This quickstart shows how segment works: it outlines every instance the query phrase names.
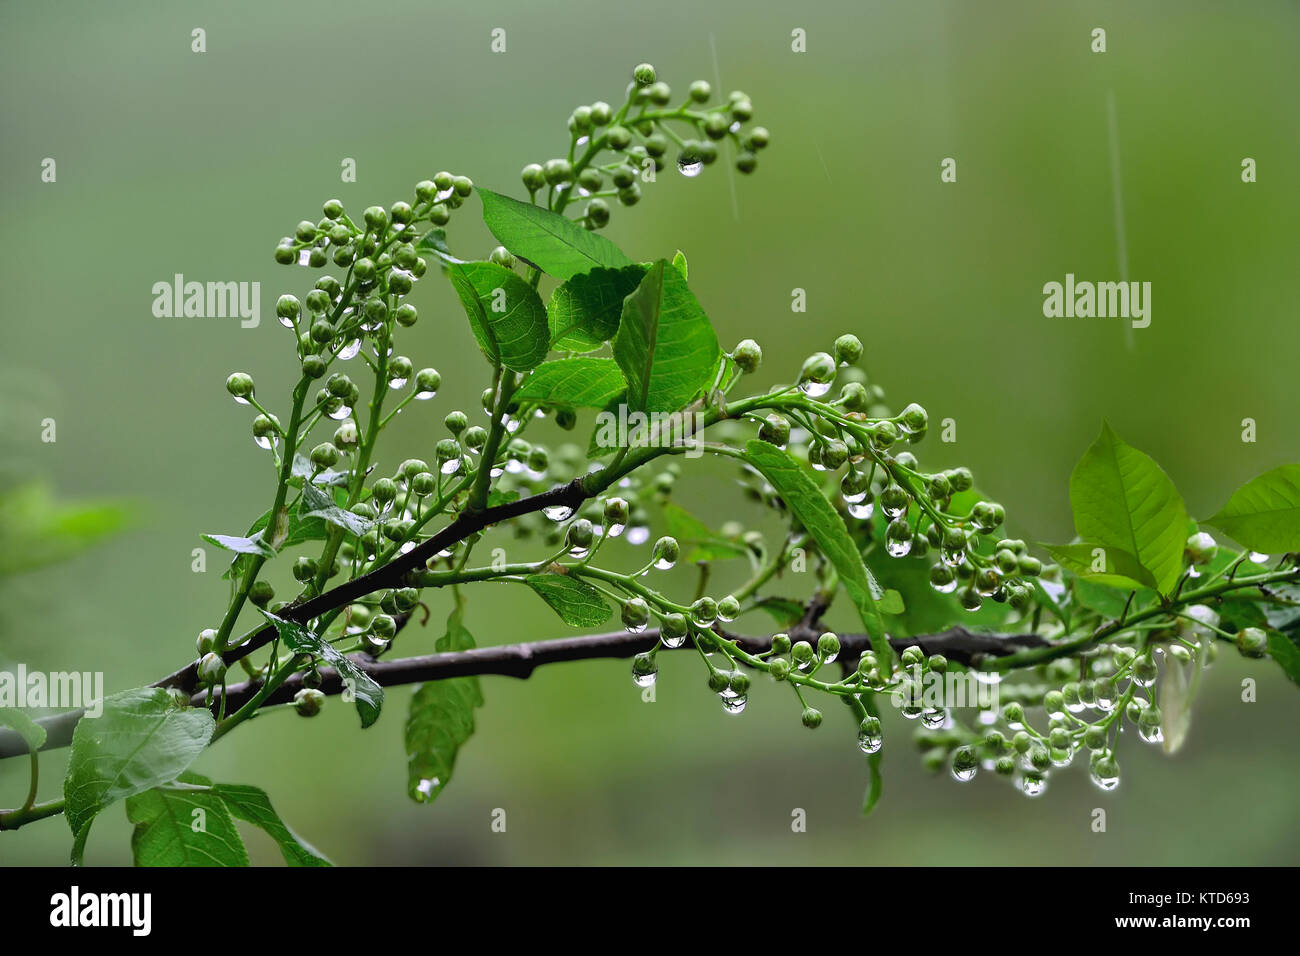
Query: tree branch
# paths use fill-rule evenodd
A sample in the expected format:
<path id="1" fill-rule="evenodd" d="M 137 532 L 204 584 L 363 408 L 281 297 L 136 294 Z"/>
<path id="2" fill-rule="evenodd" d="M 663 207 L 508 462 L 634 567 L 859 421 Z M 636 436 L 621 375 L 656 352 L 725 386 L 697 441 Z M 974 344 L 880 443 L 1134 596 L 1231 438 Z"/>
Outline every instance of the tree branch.
<path id="1" fill-rule="evenodd" d="M 659 631 L 651 629 L 635 634 L 623 631 L 480 648 L 391 660 L 358 655 L 357 662 L 380 686 L 394 686 L 460 677 L 494 675 L 526 679 L 541 665 L 582 660 L 625 659 L 653 648 L 659 639 Z M 917 644 L 927 655 L 941 653 L 953 661 L 968 665 L 983 655 L 1004 656 L 1023 649 L 1048 646 L 1048 642 L 1037 634 L 983 634 L 956 627 L 933 634 L 889 639 L 896 652 Z M 72 711 L 37 721 L 48 733 L 43 751 L 67 746 L 83 711 Z M 262 686 L 257 680 L 227 686 L 229 712 L 250 700 Z M 871 647 L 866 634 L 841 634 L 841 661 L 849 661 Z M 268 696 L 265 706 L 288 703 L 303 686 L 301 674 L 295 674 Z M 0 730 L 0 759 L 27 754 L 24 739 L 12 731 Z M 770 649 L 771 637 L 727 636 L 746 651 L 755 655 Z M 344 684 L 333 668 L 320 668 L 321 691 L 332 696 L 343 692 Z M 816 638 L 812 630 L 798 624 L 788 632 L 793 640 Z M 193 706 L 206 705 L 206 691 L 192 695 Z M 218 692 L 212 700 L 215 707 L 221 698 Z"/>

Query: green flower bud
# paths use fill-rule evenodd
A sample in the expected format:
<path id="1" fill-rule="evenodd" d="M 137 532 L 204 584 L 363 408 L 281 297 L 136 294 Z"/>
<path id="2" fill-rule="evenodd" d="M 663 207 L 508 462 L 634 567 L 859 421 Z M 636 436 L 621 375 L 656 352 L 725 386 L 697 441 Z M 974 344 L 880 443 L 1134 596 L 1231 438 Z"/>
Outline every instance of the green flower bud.
<path id="1" fill-rule="evenodd" d="M 434 493 L 437 489 L 437 479 L 431 472 L 423 471 L 414 475 L 410 480 L 411 491 L 418 497 L 425 497 Z"/>
<path id="2" fill-rule="evenodd" d="M 243 399 L 245 400 L 253 395 L 254 391 L 253 379 L 247 373 L 238 372 L 230 374 L 226 382 L 227 391 L 238 400 Z"/>
<path id="3" fill-rule="evenodd" d="M 654 66 L 648 63 L 641 63 L 634 68 L 633 75 L 634 80 L 638 86 L 646 87 L 656 82 L 656 72 Z"/>
<path id="4" fill-rule="evenodd" d="M 1236 646 L 1242 655 L 1249 658 L 1262 658 L 1267 650 L 1268 644 L 1268 634 L 1259 627 L 1248 627 L 1239 631 L 1235 638 Z"/>
<path id="5" fill-rule="evenodd" d="M 1019 702 L 1013 701 L 1006 704 L 1003 708 L 1003 719 L 1010 725 L 1022 724 L 1024 720 L 1024 713 L 1022 705 Z"/>
<path id="6" fill-rule="evenodd" d="M 961 492 L 969 490 L 973 485 L 973 477 L 969 469 L 964 467 L 959 467 L 950 470 L 945 473 L 954 492 Z"/>
<path id="7" fill-rule="evenodd" d="M 936 654 L 930 656 L 928 660 L 929 670 L 935 673 L 945 673 L 948 668 L 948 661 L 946 657 L 942 655 Z"/>
<path id="8" fill-rule="evenodd" d="M 387 229 L 389 222 L 389 216 L 386 210 L 379 206 L 372 206 L 365 209 L 363 215 L 365 223 L 370 230 L 377 233 Z"/>
<path id="9" fill-rule="evenodd" d="M 215 650 L 217 634 L 216 629 L 208 628 L 199 632 L 196 642 L 196 646 L 199 658 L 201 658 Z"/>
<path id="10" fill-rule="evenodd" d="M 415 380 L 416 389 L 418 394 L 426 394 L 431 395 L 437 391 L 441 383 L 441 378 L 439 373 L 435 369 L 429 368 L 423 368 L 416 373 Z"/>
<path id="11" fill-rule="evenodd" d="M 769 663 L 769 673 L 775 680 L 782 681 L 786 679 L 789 675 L 791 666 L 788 659 L 780 657 L 772 659 Z"/>
<path id="12" fill-rule="evenodd" d="M 295 694 L 293 703 L 296 713 L 304 717 L 312 717 L 320 713 L 325 700 L 325 694 L 320 690 L 308 687 L 304 687 Z"/>
<path id="13" fill-rule="evenodd" d="M 1104 749 L 1107 745 L 1107 732 L 1105 728 L 1095 725 L 1090 725 L 1084 733 L 1084 743 L 1090 750 L 1095 751 Z"/>
<path id="14" fill-rule="evenodd" d="M 818 655 L 825 660 L 829 661 L 838 656 L 841 648 L 841 644 L 839 639 L 835 633 L 827 632 L 820 635 L 818 639 L 817 650 Z"/>
<path id="15" fill-rule="evenodd" d="M 317 469 L 323 469 L 331 467 L 338 462 L 340 455 L 338 448 L 330 442 L 324 442 L 314 447 L 310 454 L 310 460 Z"/>
<path id="16" fill-rule="evenodd" d="M 629 518 L 629 506 L 627 501 L 620 497 L 612 497 L 603 502 L 603 522 L 607 530 L 613 527 L 623 527 L 627 525 Z"/>
<path id="17" fill-rule="evenodd" d="M 623 602 L 621 614 L 622 622 L 627 629 L 634 632 L 642 632 L 648 623 L 650 614 L 648 606 L 642 598 L 636 597 Z"/>
<path id="18" fill-rule="evenodd" d="M 816 729 L 822 724 L 823 716 L 819 710 L 811 707 L 806 707 L 802 713 L 802 722 L 804 726 L 810 729 Z"/>
<path id="19" fill-rule="evenodd" d="M 836 362 L 828 353 L 820 352 L 807 357 L 801 369 L 800 384 L 811 383 L 815 385 L 825 385 L 833 381 L 836 374 Z"/>
<path id="20" fill-rule="evenodd" d="M 735 161 L 736 168 L 740 173 L 748 175 L 755 171 L 757 164 L 757 156 L 751 152 L 741 152 Z"/>
<path id="21" fill-rule="evenodd" d="M 199 660 L 197 668 L 197 676 L 200 684 L 204 686 L 210 686 L 222 683 L 226 673 L 226 665 L 220 655 L 210 651 L 202 656 Z"/>
<path id="22" fill-rule="evenodd" d="M 374 482 L 371 490 L 373 499 L 383 505 L 391 502 L 396 498 L 397 492 L 396 486 L 392 479 L 386 478 L 380 478 Z"/>
<path id="23" fill-rule="evenodd" d="M 652 556 L 656 567 L 662 570 L 670 568 L 678 561 L 680 553 L 680 547 L 678 541 L 670 536 L 665 536 L 658 539 L 653 548 Z M 717 613 L 716 603 L 712 608 L 715 618 Z"/>
<path id="24" fill-rule="evenodd" d="M 1015 733 L 1012 739 L 1012 745 L 1014 750 L 1019 754 L 1026 754 L 1030 749 L 1033 743 L 1032 737 L 1026 731 L 1020 731 Z"/>
<path id="25" fill-rule="evenodd" d="M 759 439 L 779 447 L 784 447 L 789 442 L 791 427 L 789 421 L 777 413 L 770 413 L 760 427 L 758 435 Z"/>
<path id="26" fill-rule="evenodd" d="M 733 359 L 740 370 L 745 373 L 752 373 L 758 369 L 762 359 L 762 352 L 760 346 L 752 339 L 743 339 L 735 348 L 732 354 Z"/>
<path id="27" fill-rule="evenodd" d="M 544 168 L 544 175 L 547 183 L 555 185 L 571 181 L 573 174 L 572 164 L 565 159 L 556 158 L 547 161 Z"/>
<path id="28" fill-rule="evenodd" d="M 268 581 L 259 580 L 254 582 L 249 591 L 248 598 L 251 603 L 258 607 L 266 607 L 274 596 L 274 590 Z"/>
<path id="29" fill-rule="evenodd" d="M 863 347 L 859 338 L 851 334 L 845 334 L 837 338 L 834 344 L 834 356 L 837 362 L 842 365 L 854 365 L 859 361 L 863 353 Z"/>
<path id="30" fill-rule="evenodd" d="M 466 447 L 476 451 L 481 450 L 484 446 L 488 437 L 486 431 L 483 427 L 475 425 L 468 428 L 464 434 L 463 439 Z"/>
<path id="31" fill-rule="evenodd" d="M 718 612 L 718 607 L 715 600 L 706 596 L 699 599 L 692 604 L 690 608 L 691 617 L 696 624 L 705 627 L 712 625 L 717 620 Z"/>
<path id="32" fill-rule="evenodd" d="M 788 634 L 782 633 L 775 634 L 771 641 L 771 649 L 775 655 L 782 655 L 790 653 L 792 645 Z"/>
<path id="33" fill-rule="evenodd" d="M 814 659 L 814 652 L 811 644 L 806 641 L 799 641 L 792 646 L 791 653 L 792 659 L 797 663 L 802 665 L 811 663 Z"/>
<path id="34" fill-rule="evenodd" d="M 672 643 L 682 641 L 688 633 L 688 624 L 684 615 L 674 612 L 664 616 L 660 623 L 660 635 L 662 640 L 671 646 L 676 646 Z"/>

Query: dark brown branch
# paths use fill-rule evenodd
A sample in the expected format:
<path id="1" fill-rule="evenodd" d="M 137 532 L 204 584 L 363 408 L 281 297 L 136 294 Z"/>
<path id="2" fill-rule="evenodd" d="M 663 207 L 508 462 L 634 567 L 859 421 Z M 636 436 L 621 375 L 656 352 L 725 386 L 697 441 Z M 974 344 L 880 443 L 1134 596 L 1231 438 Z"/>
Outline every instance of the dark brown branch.
<path id="1" fill-rule="evenodd" d="M 567 506 L 576 510 L 590 495 L 583 486 L 581 477 L 545 492 L 475 512 L 463 512 L 449 524 L 414 548 L 367 574 L 349 581 L 301 604 L 282 609 L 280 616 L 299 623 L 304 623 L 379 590 L 401 587 L 408 572 L 424 566 L 431 557 L 493 524 L 557 505 Z M 223 657 L 227 664 L 232 664 L 270 643 L 276 636 L 275 628 L 268 624 L 242 644 L 226 651 Z M 177 688 L 192 692 L 198 687 L 196 660 L 185 667 L 156 682 L 153 686 Z"/>
<path id="2" fill-rule="evenodd" d="M 358 664 L 381 686 L 394 686 L 467 676 L 495 675 L 526 679 L 541 665 L 581 660 L 629 658 L 656 645 L 659 631 L 651 629 L 638 634 L 622 631 L 490 647 L 391 660 L 377 660 L 361 654 Z M 917 644 L 928 654 L 941 653 L 954 662 L 968 665 L 982 655 L 1003 656 L 1024 648 L 1045 646 L 1048 642 L 1036 634 L 983 634 L 956 627 L 930 635 L 890 638 L 896 652 Z M 82 711 L 73 711 L 38 721 L 48 732 L 44 750 L 67 746 Z M 846 662 L 859 656 L 871 646 L 866 634 L 841 634 L 841 660 Z M 261 686 L 256 680 L 228 686 L 228 713 L 250 700 Z M 303 686 L 301 674 L 296 674 L 269 695 L 264 706 L 288 703 Z M 15 732 L 0 730 L 0 759 L 27 754 L 25 742 Z M 751 655 L 769 650 L 771 637 L 727 636 Z M 321 690 L 327 694 L 342 693 L 343 683 L 333 668 L 320 668 Z M 205 706 L 206 692 L 193 694 L 194 706 Z M 797 627 L 790 632 L 794 639 L 808 639 Z"/>

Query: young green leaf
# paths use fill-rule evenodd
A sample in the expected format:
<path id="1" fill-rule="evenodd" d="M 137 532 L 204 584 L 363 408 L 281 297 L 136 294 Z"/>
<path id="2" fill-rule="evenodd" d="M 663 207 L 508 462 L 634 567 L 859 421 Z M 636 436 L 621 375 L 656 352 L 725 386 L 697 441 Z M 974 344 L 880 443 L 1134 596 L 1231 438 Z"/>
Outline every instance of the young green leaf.
<path id="1" fill-rule="evenodd" d="M 1045 546 L 1056 562 L 1063 568 L 1081 577 L 1128 591 L 1143 588 L 1156 588 L 1156 583 L 1152 573 L 1130 553 L 1120 548 L 1103 546 L 1092 543 L 1076 543 L 1067 545 L 1049 545 Z"/>
<path id="2" fill-rule="evenodd" d="M 1164 471 L 1148 456 L 1123 442 L 1106 424 L 1099 437 L 1076 466 L 1070 478 L 1070 495 L 1077 535 L 1086 542 L 1128 553 L 1149 573 L 1149 581 L 1123 570 L 1121 574 L 1152 585 L 1163 594 L 1169 594 L 1181 574 L 1189 519 L 1182 498 Z"/>
<path id="3" fill-rule="evenodd" d="M 470 677 L 435 681 L 420 685 L 413 695 L 405 730 L 405 745 L 408 758 L 408 795 L 418 803 L 432 802 L 449 782 L 460 747 L 467 741 L 474 731 L 474 709 L 483 703 L 477 679 Z M 438 651 L 466 650 L 475 644 L 463 624 L 463 607 L 458 598 L 456 606 L 449 618 L 447 635 L 438 642 Z"/>
<path id="4" fill-rule="evenodd" d="M 74 835 L 73 862 L 79 864 L 91 823 L 99 812 L 113 803 L 172 780 L 184 772 L 208 744 L 216 725 L 212 716 L 206 709 L 178 707 L 169 693 L 163 688 L 140 688 L 109 696 L 103 703 L 103 713 L 98 718 L 84 717 L 75 727 L 64 785 L 65 817 Z"/>
<path id="5" fill-rule="evenodd" d="M 363 728 L 371 726 L 379 718 L 384 697 L 383 689 L 350 658 L 345 655 L 332 644 L 303 625 L 262 610 L 263 615 L 276 629 L 280 638 L 291 652 L 318 657 L 338 671 L 355 699 L 355 703 Z"/>
<path id="6" fill-rule="evenodd" d="M 304 485 L 298 508 L 299 526 L 306 521 L 315 518 L 329 523 L 352 535 L 360 537 L 365 534 L 374 526 L 373 522 L 339 506 L 331 495 L 311 483 Z M 291 521 L 289 535 L 293 537 L 294 523 Z"/>
<path id="7" fill-rule="evenodd" d="M 38 724 L 23 710 L 13 707 L 0 707 L 0 727 L 7 727 L 15 731 L 25 742 L 31 752 L 36 752 L 44 745 L 46 738 L 46 730 Z"/>
<path id="8" fill-rule="evenodd" d="M 673 411 L 679 409 L 710 384 L 720 355 L 717 337 L 707 317 L 679 272 L 661 259 L 650 266 L 638 287 L 625 299 L 620 327 L 613 343 L 613 353 L 628 383 L 628 407 L 634 411 Z"/>
<path id="9" fill-rule="evenodd" d="M 287 864 L 291 867 L 317 867 L 332 866 L 331 862 L 310 845 L 297 836 L 281 819 L 274 809 L 266 793 L 259 788 L 245 785 L 217 784 L 211 790 L 220 798 L 233 817 L 254 825 L 266 832 L 277 844 Z"/>
<path id="10" fill-rule="evenodd" d="M 541 405 L 604 408 L 627 389 L 622 373 L 613 359 L 577 357 L 549 361 L 538 367 L 514 396 L 520 404 L 532 402 Z"/>
<path id="11" fill-rule="evenodd" d="M 555 289 L 551 297 L 548 313 L 552 349 L 584 352 L 598 349 L 618 331 L 625 297 L 636 290 L 646 270 L 644 265 L 631 265 L 619 269 L 597 268 L 585 273 L 577 274 Z"/>
<path id="12" fill-rule="evenodd" d="M 545 309 L 536 291 L 513 271 L 495 263 L 450 261 L 449 276 L 469 319 L 472 331 L 481 349 L 491 362 L 518 371 L 529 371 L 543 362 L 549 349 L 550 335 Z"/>
<path id="13" fill-rule="evenodd" d="M 247 537 L 217 534 L 201 534 L 200 537 L 207 542 L 225 550 L 240 554 L 247 554 L 264 557 L 275 557 L 275 552 L 262 539 L 261 533 Z"/>
<path id="14" fill-rule="evenodd" d="M 489 230 L 507 250 L 555 278 L 566 281 L 576 274 L 598 267 L 616 268 L 632 264 L 631 260 L 608 239 L 579 225 L 560 214 L 479 187 L 477 191 L 483 205 L 483 219 Z"/>
<path id="15" fill-rule="evenodd" d="M 1235 491 L 1222 510 L 1204 522 L 1225 533 L 1249 550 L 1265 553 L 1274 553 L 1300 551 L 1300 464 L 1290 464 L 1275 468 L 1247 482 Z"/>
<path id="16" fill-rule="evenodd" d="M 188 774 L 176 782 L 153 788 L 127 798 L 125 806 L 128 821 L 134 825 L 131 844 L 135 865 L 143 867 L 243 867 L 249 865 L 249 858 L 241 837 L 225 803 L 212 789 L 207 779 Z"/>
<path id="17" fill-rule="evenodd" d="M 689 279 L 688 265 L 686 257 L 682 251 L 678 250 L 674 256 L 672 262 L 673 266 L 678 269 L 684 279 Z"/>
<path id="18" fill-rule="evenodd" d="M 601 624 L 609 619 L 611 612 L 600 593 L 592 585 L 570 575 L 554 573 L 528 575 L 524 582 L 547 603 L 566 624 L 577 627 L 589 627 Z"/>
<path id="19" fill-rule="evenodd" d="M 840 516 L 802 467 L 785 452 L 766 442 L 755 439 L 746 444 L 746 458 L 772 486 L 818 545 L 839 574 L 840 580 L 858 612 L 883 670 L 887 673 L 892 659 L 892 650 L 886 637 L 882 613 L 878 603 L 884 598 L 884 592 L 864 563 Z"/>

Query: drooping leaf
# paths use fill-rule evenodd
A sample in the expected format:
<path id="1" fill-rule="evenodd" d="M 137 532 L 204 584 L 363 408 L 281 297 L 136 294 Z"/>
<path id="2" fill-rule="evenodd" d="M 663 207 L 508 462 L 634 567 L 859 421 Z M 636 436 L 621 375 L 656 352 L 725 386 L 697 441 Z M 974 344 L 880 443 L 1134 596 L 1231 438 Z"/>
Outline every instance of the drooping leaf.
<path id="1" fill-rule="evenodd" d="M 211 714 L 203 708 L 179 708 L 169 693 L 163 688 L 138 688 L 105 698 L 102 713 L 98 718 L 83 717 L 74 730 L 68 767 L 64 782 L 65 816 L 74 836 L 73 862 L 79 864 L 91 823 L 99 812 L 114 802 L 176 779 L 199 755 L 210 740 L 216 724 Z"/>
<path id="2" fill-rule="evenodd" d="M 598 349 L 618 331 L 625 297 L 636 290 L 646 270 L 643 265 L 632 265 L 616 269 L 600 268 L 575 275 L 554 290 L 549 304 L 548 315 L 552 349 L 584 352 Z"/>
<path id="3" fill-rule="evenodd" d="M 823 552 L 839 574 L 841 583 L 858 611 L 882 668 L 888 669 L 892 656 L 892 650 L 886 638 L 883 617 L 878 603 L 884 596 L 883 590 L 867 568 L 842 519 L 811 478 L 792 457 L 771 444 L 755 439 L 746 444 L 746 458 L 772 486 Z"/>
<path id="4" fill-rule="evenodd" d="M 516 371 L 529 371 L 543 362 L 549 349 L 549 328 L 545 309 L 536 291 L 516 273 L 496 263 L 451 261 L 449 265 L 449 276 L 469 319 L 472 331 L 481 349 L 493 364 L 499 364 Z"/>
<path id="5" fill-rule="evenodd" d="M 707 317 L 679 272 L 661 259 L 648 268 L 637 289 L 626 298 L 618 332 L 613 343 L 613 354 L 628 383 L 627 404 L 632 411 L 669 412 L 679 409 L 710 384 L 720 355 L 717 337 Z"/>
<path id="6" fill-rule="evenodd" d="M 1189 519 L 1182 498 L 1164 471 L 1148 456 L 1125 443 L 1105 424 L 1099 437 L 1077 464 L 1070 479 L 1070 495 L 1077 534 L 1083 541 L 1128 553 L 1149 573 L 1149 579 L 1121 570 L 1122 575 L 1152 586 L 1163 594 L 1169 594 L 1181 574 Z"/>
<path id="7" fill-rule="evenodd" d="M 577 627 L 589 627 L 601 624 L 609 619 L 611 612 L 599 591 L 586 582 L 567 574 L 545 573 L 529 575 L 524 582 L 547 603 L 566 624 Z"/>
<path id="8" fill-rule="evenodd" d="M 1268 653 L 1278 664 L 1293 682 L 1300 685 L 1300 650 L 1295 641 L 1286 635 L 1271 630 L 1268 634 Z"/>
<path id="9" fill-rule="evenodd" d="M 514 396 L 521 404 L 530 402 L 548 406 L 562 406 L 604 408 L 626 390 L 626 384 L 622 373 L 612 358 L 583 358 L 561 359 L 544 363 L 537 368 Z"/>
<path id="10" fill-rule="evenodd" d="M 405 730 L 405 747 L 408 759 L 408 795 L 417 802 L 430 803 L 439 795 L 449 782 L 459 750 L 474 732 L 474 709 L 483 703 L 477 678 L 467 677 L 428 682 L 419 686 L 413 695 Z M 467 650 L 475 645 L 463 622 L 463 606 L 459 599 L 449 618 L 447 634 L 437 643 L 438 651 Z"/>
<path id="11" fill-rule="evenodd" d="M 297 654 L 306 654 L 318 657 L 338 671 L 355 703 L 363 728 L 371 726 L 379 717 L 384 697 L 383 689 L 354 661 L 329 642 L 305 626 L 262 610 L 262 614 L 276 629 L 280 638 L 290 650 Z"/>
<path id="12" fill-rule="evenodd" d="M 304 486 L 298 508 L 298 513 L 301 521 L 317 518 L 337 527 L 352 535 L 359 537 L 367 533 L 374 526 L 373 522 L 339 506 L 329 493 L 309 483 Z"/>
<path id="13" fill-rule="evenodd" d="M 1247 482 L 1235 491 L 1223 509 L 1205 522 L 1230 536 L 1247 549 L 1265 554 L 1300 551 L 1300 464 L 1288 464 L 1273 469 Z"/>
<path id="14" fill-rule="evenodd" d="M 213 786 L 213 792 L 220 797 L 232 816 L 258 827 L 268 834 L 277 844 L 287 864 L 291 867 L 317 867 L 332 866 L 331 862 L 318 851 L 295 834 L 281 819 L 274 809 L 266 793 L 258 787 L 230 784 L 218 784 Z"/>
<path id="15" fill-rule="evenodd" d="M 7 727 L 16 732 L 25 742 L 31 752 L 37 752 L 44 744 L 47 736 L 44 727 L 36 723 L 24 710 L 14 707 L 0 707 L 0 727 Z"/>
<path id="16" fill-rule="evenodd" d="M 631 260 L 608 239 L 575 223 L 564 216 L 535 205 L 517 200 L 480 187 L 477 191 L 483 205 L 483 219 L 489 230 L 506 249 L 553 277 L 564 280 L 597 267 L 616 268 L 632 264 Z"/>
<path id="17" fill-rule="evenodd" d="M 1118 547 L 1105 547 L 1091 542 L 1062 545 L 1049 545 L 1045 546 L 1056 562 L 1074 574 L 1117 588 L 1132 590 L 1145 587 L 1154 588 L 1157 584 L 1151 572 L 1130 553 Z"/>
<path id="18" fill-rule="evenodd" d="M 224 800 L 212 788 L 209 779 L 186 773 L 180 780 L 147 790 L 127 798 L 125 806 L 128 821 L 134 825 L 131 844 L 135 865 L 143 867 L 244 867 L 249 865 L 249 856 Z"/>

